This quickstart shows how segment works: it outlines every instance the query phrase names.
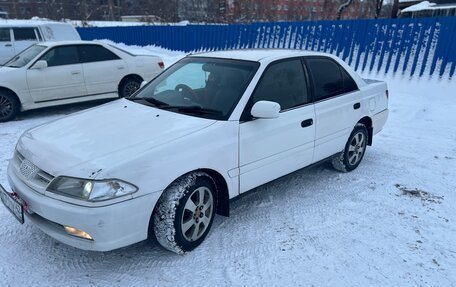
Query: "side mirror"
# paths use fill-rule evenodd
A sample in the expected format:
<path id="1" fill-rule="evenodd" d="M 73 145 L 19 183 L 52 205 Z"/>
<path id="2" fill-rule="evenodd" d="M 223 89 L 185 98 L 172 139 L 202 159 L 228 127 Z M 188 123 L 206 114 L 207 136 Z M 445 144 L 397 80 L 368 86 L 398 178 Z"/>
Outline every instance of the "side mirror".
<path id="1" fill-rule="evenodd" d="M 142 81 L 140 85 L 140 89 L 147 85 L 148 82 L 146 81 Z"/>
<path id="2" fill-rule="evenodd" d="M 277 102 L 265 101 L 259 101 L 254 104 L 254 105 L 251 110 L 251 114 L 254 118 L 265 119 L 271 119 L 278 118 L 281 109 L 280 104 L 276 103 Z"/>
<path id="3" fill-rule="evenodd" d="M 36 62 L 31 68 L 32 69 L 43 69 L 48 67 L 48 64 L 46 60 L 40 60 Z"/>

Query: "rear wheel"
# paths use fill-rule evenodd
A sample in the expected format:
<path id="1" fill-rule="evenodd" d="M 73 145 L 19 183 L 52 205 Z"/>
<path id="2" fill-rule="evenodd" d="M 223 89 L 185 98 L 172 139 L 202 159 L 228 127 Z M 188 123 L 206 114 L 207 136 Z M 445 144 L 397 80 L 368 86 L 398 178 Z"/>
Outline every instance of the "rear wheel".
<path id="1" fill-rule="evenodd" d="M 129 78 L 124 79 L 120 85 L 119 90 L 119 97 L 128 97 L 130 96 L 139 89 L 141 84 L 141 80 L 137 78 L 131 77 Z"/>
<path id="2" fill-rule="evenodd" d="M 192 250 L 201 244 L 209 232 L 215 216 L 216 202 L 216 188 L 213 180 L 208 174 L 201 172 L 195 172 L 182 177 L 168 187 L 161 196 L 153 215 L 153 232 L 158 242 L 165 248 L 179 254 Z"/>
<path id="3" fill-rule="evenodd" d="M 348 172 L 353 170 L 357 168 L 361 161 L 365 153 L 367 145 L 368 138 L 368 134 L 367 129 L 364 124 L 358 123 L 355 127 L 350 136 L 346 144 L 344 151 L 340 153 L 332 158 L 332 164 L 335 169 L 344 172 Z"/>
<path id="4" fill-rule="evenodd" d="M 0 91 L 0 122 L 5 122 L 11 120 L 16 116 L 19 111 L 20 104 L 16 97 L 11 94 L 4 91 Z"/>

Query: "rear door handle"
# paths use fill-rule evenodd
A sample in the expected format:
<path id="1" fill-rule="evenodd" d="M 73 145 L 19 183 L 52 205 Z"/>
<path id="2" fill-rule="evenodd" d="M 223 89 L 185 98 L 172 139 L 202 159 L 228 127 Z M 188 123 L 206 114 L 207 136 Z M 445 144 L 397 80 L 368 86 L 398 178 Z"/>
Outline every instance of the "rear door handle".
<path id="1" fill-rule="evenodd" d="M 303 128 L 308 127 L 313 125 L 313 119 L 308 119 L 301 122 L 301 127 Z"/>
<path id="2" fill-rule="evenodd" d="M 80 71 L 72 71 L 71 74 L 73 75 L 77 75 L 81 73 Z"/>
<path id="3" fill-rule="evenodd" d="M 12 47 L 12 44 L 8 44 L 10 43 L 6 44 L 5 43 L 5 47 Z"/>
<path id="4" fill-rule="evenodd" d="M 355 103 L 353 106 L 353 107 L 355 110 L 360 108 L 361 104 L 360 106 L 360 103 Z"/>

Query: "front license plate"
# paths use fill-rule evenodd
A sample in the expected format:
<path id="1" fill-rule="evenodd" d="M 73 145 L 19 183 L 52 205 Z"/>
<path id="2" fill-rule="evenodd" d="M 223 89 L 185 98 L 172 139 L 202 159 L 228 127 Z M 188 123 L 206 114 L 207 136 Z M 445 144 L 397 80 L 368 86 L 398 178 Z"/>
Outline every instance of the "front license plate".
<path id="1" fill-rule="evenodd" d="M 5 206 L 15 217 L 22 225 L 24 222 L 24 216 L 23 207 L 21 203 L 16 200 L 13 196 L 4 189 L 2 185 L 0 185 L 0 196 L 1 200 Z"/>

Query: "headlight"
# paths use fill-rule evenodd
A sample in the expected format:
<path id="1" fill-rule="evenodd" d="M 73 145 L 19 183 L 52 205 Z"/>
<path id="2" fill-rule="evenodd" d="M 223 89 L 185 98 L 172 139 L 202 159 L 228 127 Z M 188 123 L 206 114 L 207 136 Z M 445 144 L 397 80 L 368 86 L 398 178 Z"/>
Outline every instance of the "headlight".
<path id="1" fill-rule="evenodd" d="M 60 176 L 54 179 L 47 188 L 47 191 L 89 201 L 101 201 L 127 195 L 136 192 L 137 188 L 133 185 L 117 179 L 101 180 L 96 180 L 84 179 Z"/>

